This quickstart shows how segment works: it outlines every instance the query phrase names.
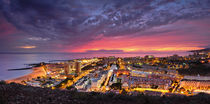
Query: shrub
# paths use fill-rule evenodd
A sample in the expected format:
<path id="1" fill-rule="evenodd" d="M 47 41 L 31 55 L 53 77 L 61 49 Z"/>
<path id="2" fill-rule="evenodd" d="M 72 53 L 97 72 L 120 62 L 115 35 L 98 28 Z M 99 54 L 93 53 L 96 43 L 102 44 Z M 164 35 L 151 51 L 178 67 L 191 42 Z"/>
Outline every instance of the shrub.
<path id="1" fill-rule="evenodd" d="M 1 79 L 0 84 L 4 84 L 3 85 L 7 83 L 3 80 L 2 81 Z"/>

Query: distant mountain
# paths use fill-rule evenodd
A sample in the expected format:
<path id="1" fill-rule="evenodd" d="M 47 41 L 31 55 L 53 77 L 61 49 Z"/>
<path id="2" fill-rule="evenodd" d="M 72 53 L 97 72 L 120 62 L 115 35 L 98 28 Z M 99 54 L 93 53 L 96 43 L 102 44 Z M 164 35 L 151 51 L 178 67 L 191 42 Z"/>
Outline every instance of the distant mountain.
<path id="1" fill-rule="evenodd" d="M 206 49 L 196 50 L 192 50 L 188 52 L 196 52 L 209 51 L 210 53 L 210 48 L 204 48 Z"/>

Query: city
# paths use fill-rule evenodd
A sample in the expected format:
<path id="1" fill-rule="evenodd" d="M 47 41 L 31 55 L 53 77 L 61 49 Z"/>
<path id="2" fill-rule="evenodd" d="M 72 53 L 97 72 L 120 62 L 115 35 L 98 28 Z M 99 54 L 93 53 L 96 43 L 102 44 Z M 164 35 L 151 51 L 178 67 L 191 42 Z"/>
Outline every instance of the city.
<path id="1" fill-rule="evenodd" d="M 144 57 L 126 57 L 124 58 L 112 56 L 106 57 L 100 57 L 79 59 L 64 61 L 60 61 L 58 62 L 54 61 L 50 63 L 42 63 L 41 68 L 44 72 L 43 76 L 38 76 L 35 78 L 24 80 L 19 83 L 36 87 L 66 90 L 76 90 L 80 92 L 97 92 L 106 93 L 113 92 L 117 94 L 128 93 L 126 94 L 134 95 L 139 93 L 143 93 L 148 95 L 157 96 L 186 95 L 188 96 L 197 94 L 201 92 L 210 93 L 210 76 L 202 76 L 197 73 L 194 76 L 184 75 L 182 71 L 191 70 L 190 68 L 194 65 L 207 65 L 209 69 L 210 61 L 210 49 L 205 49 L 203 50 L 191 51 L 192 55 L 185 56 L 181 56 L 175 55 L 167 57 L 155 57 L 152 55 L 147 55 Z"/>
<path id="2" fill-rule="evenodd" d="M 210 0 L 0 0 L 0 100 L 0 104 L 210 104 Z"/>

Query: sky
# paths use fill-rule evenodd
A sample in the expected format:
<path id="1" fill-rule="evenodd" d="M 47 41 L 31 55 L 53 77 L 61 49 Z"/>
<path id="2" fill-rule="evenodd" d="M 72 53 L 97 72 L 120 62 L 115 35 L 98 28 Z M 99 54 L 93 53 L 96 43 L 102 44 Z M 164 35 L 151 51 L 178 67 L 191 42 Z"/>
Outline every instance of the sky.
<path id="1" fill-rule="evenodd" d="M 58 52 L 81 53 L 156 53 L 179 52 L 185 52 L 185 51 L 201 49 L 210 47 L 210 0 L 0 0 L 0 52 Z"/>

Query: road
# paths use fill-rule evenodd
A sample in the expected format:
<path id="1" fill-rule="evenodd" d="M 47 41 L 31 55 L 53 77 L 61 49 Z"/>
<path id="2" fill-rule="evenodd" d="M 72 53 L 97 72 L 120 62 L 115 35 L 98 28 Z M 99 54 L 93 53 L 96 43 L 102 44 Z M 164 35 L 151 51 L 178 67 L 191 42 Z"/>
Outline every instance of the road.
<path id="1" fill-rule="evenodd" d="M 90 72 L 96 70 L 94 69 L 90 69 L 92 70 L 88 70 L 81 72 L 81 74 L 74 78 L 73 81 L 70 81 L 70 80 L 66 83 L 68 84 L 61 85 L 63 86 L 59 88 L 64 89 L 67 87 L 71 86 L 75 83 L 80 79 L 90 73 Z"/>
<path id="2" fill-rule="evenodd" d="M 106 87 L 112 74 L 112 71 L 109 71 L 107 75 L 106 80 L 104 84 L 101 89 L 102 89 L 103 93 L 104 92 L 106 91 Z"/>
<path id="3" fill-rule="evenodd" d="M 158 89 L 144 88 L 135 88 L 130 90 L 131 91 L 138 91 L 142 92 L 147 90 L 148 91 L 152 91 L 166 93 L 170 91 L 168 90 Z"/>

